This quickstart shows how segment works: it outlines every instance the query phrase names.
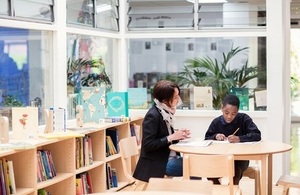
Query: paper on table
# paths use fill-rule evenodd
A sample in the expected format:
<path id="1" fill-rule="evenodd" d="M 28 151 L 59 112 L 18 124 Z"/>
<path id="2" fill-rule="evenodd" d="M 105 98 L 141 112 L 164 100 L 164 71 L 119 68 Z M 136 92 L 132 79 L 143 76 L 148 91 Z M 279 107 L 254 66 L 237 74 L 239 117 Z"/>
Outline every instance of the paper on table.
<path id="1" fill-rule="evenodd" d="M 186 146 L 191 146 L 198 147 L 196 146 L 204 147 L 208 146 L 214 141 L 212 140 L 204 140 L 202 141 L 181 141 L 178 143 L 177 144 L 177 145 Z"/>
<path id="2" fill-rule="evenodd" d="M 213 143 L 216 144 L 228 144 L 231 143 L 227 140 L 221 141 L 217 140 L 213 140 Z M 255 141 L 253 142 L 243 142 L 233 143 L 236 144 L 246 144 L 244 145 L 248 144 L 251 145 L 252 144 L 256 144 L 262 141 Z"/>

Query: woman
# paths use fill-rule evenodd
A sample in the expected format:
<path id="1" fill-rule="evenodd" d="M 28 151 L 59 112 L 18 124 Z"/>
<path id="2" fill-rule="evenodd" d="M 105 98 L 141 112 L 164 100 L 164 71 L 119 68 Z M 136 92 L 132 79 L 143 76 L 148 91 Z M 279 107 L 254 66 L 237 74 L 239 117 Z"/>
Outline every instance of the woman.
<path id="1" fill-rule="evenodd" d="M 153 107 L 149 109 L 144 118 L 143 125 L 142 144 L 140 157 L 135 170 L 133 177 L 144 182 L 148 182 L 150 177 L 157 177 L 162 178 L 166 175 L 171 176 L 182 176 L 182 159 L 179 154 L 169 149 L 169 145 L 189 137 L 190 135 L 190 131 L 184 129 L 174 132 L 174 115 L 178 104 L 181 101 L 180 96 L 179 86 L 173 82 L 165 80 L 160 80 L 154 87 L 153 94 L 154 102 Z"/>

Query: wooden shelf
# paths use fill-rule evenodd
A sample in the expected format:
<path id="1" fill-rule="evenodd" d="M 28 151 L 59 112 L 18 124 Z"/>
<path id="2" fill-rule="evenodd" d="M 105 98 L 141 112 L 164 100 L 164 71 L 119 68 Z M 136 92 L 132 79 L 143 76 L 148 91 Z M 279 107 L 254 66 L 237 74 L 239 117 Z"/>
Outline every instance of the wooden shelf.
<path id="1" fill-rule="evenodd" d="M 113 192 L 127 185 L 129 183 L 123 173 L 123 169 L 121 161 L 120 154 L 116 154 L 111 156 L 106 157 L 106 129 L 112 128 L 116 128 L 119 140 L 126 137 L 131 136 L 130 131 L 130 124 L 135 123 L 139 125 L 142 125 L 143 118 L 137 117 L 128 122 L 120 123 L 83 124 L 86 127 L 94 127 L 87 130 L 83 128 L 75 131 L 75 132 L 89 136 L 92 141 L 92 153 L 93 159 L 92 164 L 76 169 L 76 137 L 67 137 L 46 139 L 44 138 L 32 141 L 35 143 L 33 148 L 18 150 L 0 150 L 0 159 L 4 158 L 13 161 L 14 172 L 17 190 L 16 195 L 37 195 L 37 190 L 44 189 L 52 194 L 57 194 L 72 195 L 76 194 L 76 175 L 88 172 L 91 176 L 93 187 L 93 193 L 99 193 L 108 191 Z M 37 165 L 38 167 L 37 154 L 37 150 L 49 150 L 51 153 L 57 175 L 51 179 L 37 183 Z M 110 163 L 112 167 L 117 170 L 118 187 L 107 190 L 106 187 L 106 163 Z"/>

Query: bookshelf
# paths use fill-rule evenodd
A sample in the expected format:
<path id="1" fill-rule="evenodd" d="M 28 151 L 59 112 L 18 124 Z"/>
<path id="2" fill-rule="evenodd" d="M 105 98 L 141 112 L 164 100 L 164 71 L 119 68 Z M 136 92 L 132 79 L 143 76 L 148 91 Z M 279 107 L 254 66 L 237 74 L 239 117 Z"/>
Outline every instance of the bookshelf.
<path id="1" fill-rule="evenodd" d="M 17 190 L 16 195 L 37 195 L 37 191 L 40 189 L 44 189 L 52 194 L 59 194 L 72 195 L 76 194 L 76 175 L 88 172 L 91 178 L 93 193 L 110 192 L 114 192 L 128 184 L 126 178 L 123 173 L 123 169 L 121 161 L 120 154 L 115 154 L 110 156 L 106 156 L 106 129 L 112 128 L 116 128 L 118 137 L 119 140 L 126 137 L 131 136 L 130 131 L 130 124 L 134 123 L 142 126 L 143 117 L 131 118 L 131 121 L 123 122 L 91 124 L 84 124 L 83 129 L 76 129 L 74 136 L 54 137 L 49 136 L 52 139 L 40 138 L 34 141 L 34 147 L 16 150 L 10 149 L 4 150 L 0 150 L 0 158 L 13 161 L 14 172 Z M 37 168 L 38 164 L 37 155 L 37 150 L 49 150 L 51 153 L 57 175 L 53 178 L 41 182 L 37 182 Z M 77 168 L 76 167 L 76 141 L 78 134 L 86 135 L 91 138 L 93 163 Z M 106 183 L 106 163 L 110 163 L 111 167 L 115 169 L 116 171 L 118 183 L 118 187 L 114 187 L 107 190 Z"/>

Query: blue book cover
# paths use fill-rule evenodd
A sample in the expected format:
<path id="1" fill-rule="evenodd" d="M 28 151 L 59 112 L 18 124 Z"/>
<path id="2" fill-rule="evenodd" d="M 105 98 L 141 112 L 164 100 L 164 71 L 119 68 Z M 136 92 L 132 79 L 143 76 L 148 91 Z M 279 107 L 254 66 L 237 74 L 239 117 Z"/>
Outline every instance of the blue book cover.
<path id="1" fill-rule="evenodd" d="M 145 88 L 128 88 L 128 99 L 129 109 L 147 109 L 148 106 L 147 101 L 147 89 Z"/>
<path id="2" fill-rule="evenodd" d="M 129 117 L 128 97 L 128 92 L 108 92 L 107 95 L 107 111 L 108 117 L 112 117 L 121 116 Z"/>
<path id="3" fill-rule="evenodd" d="M 99 123 L 99 119 L 104 119 L 105 117 L 105 99 L 106 89 L 103 87 L 82 87 L 80 94 L 81 104 L 83 108 L 83 122 L 94 122 Z"/>

